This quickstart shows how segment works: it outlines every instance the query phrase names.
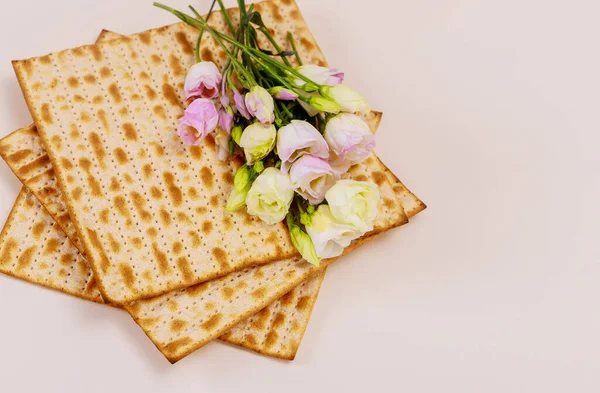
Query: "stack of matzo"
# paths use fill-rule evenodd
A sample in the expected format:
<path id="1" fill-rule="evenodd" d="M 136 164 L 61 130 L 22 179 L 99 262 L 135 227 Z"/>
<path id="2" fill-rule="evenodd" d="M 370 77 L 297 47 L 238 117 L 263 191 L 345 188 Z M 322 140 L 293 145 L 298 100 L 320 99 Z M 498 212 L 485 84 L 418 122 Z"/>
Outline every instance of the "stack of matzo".
<path id="1" fill-rule="evenodd" d="M 269 226 L 243 212 L 230 214 L 224 208 L 238 164 L 218 162 L 211 138 L 199 147 L 184 146 L 173 131 L 185 105 L 182 86 L 186 71 L 194 63 L 192 46 L 198 32 L 181 23 L 125 37 L 103 31 L 101 43 L 13 63 L 36 125 L 16 131 L 0 141 L 0 153 L 24 185 L 0 237 L 0 272 L 87 299 L 126 309 L 168 360 L 174 362 L 216 338 L 271 356 L 293 359 L 302 339 L 329 260 L 317 268 L 298 258 L 283 225 Z M 426 207 L 373 155 L 347 175 L 358 180 L 372 180 L 379 186 L 383 203 L 373 231 L 347 249 L 355 248 L 372 236 L 402 224 Z M 287 31 L 294 32 L 301 57 L 308 63 L 326 64 L 294 1 L 274 0 L 254 5 L 283 47 Z M 225 56 L 210 39 L 203 40 L 202 57 L 222 67 Z M 210 24 L 225 32 L 222 15 L 214 12 Z M 373 112 L 369 121 L 374 132 L 381 115 Z M 231 10 L 232 21 L 236 22 L 237 10 Z"/>

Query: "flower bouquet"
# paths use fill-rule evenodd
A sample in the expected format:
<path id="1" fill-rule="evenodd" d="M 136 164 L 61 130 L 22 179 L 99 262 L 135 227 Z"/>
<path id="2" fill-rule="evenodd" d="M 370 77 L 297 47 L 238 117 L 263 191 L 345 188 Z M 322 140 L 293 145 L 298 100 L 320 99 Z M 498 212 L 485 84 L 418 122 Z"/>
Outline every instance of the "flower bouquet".
<path id="1" fill-rule="evenodd" d="M 234 188 L 228 200 L 227 210 L 234 211 L 245 207 L 248 213 L 270 224 L 286 221 L 293 244 L 306 261 L 318 266 L 321 259 L 339 256 L 352 241 L 371 231 L 380 206 L 380 196 L 377 186 L 370 182 L 343 179 L 343 175 L 354 165 L 366 159 L 375 145 L 375 140 L 364 117 L 371 111 L 367 100 L 353 88 L 343 83 L 344 72 L 313 64 L 304 64 L 296 49 L 294 37 L 289 31 L 287 37 L 292 50 L 282 50 L 264 24 L 260 13 L 239 0 L 239 26 L 235 28 L 221 0 L 215 0 L 205 20 L 191 5 L 192 16 L 159 3 L 154 5 L 172 13 L 184 22 L 198 29 L 199 34 L 195 50 L 196 61 L 187 74 L 184 86 L 188 106 L 179 122 L 178 135 L 187 145 L 199 145 L 208 134 L 213 134 L 219 159 L 227 160 L 234 155 L 242 156 L 245 163 L 237 171 L 234 178 Z M 205 31 L 217 42 L 229 59 L 220 71 L 213 62 L 201 60 L 200 44 Z M 217 1 L 232 36 L 214 30 L 208 23 L 213 7 Z M 258 34 L 264 35 L 273 46 L 274 52 L 260 48 Z M 292 67 L 291 55 L 300 66 Z"/>

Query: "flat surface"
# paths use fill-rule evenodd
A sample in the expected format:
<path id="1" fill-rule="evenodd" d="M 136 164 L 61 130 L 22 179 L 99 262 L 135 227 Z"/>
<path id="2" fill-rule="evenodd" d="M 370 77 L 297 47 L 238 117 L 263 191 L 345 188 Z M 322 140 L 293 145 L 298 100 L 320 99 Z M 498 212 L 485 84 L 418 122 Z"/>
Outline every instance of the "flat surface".
<path id="1" fill-rule="evenodd" d="M 301 392 L 331 389 L 349 392 L 380 391 L 443 392 L 597 392 L 600 388 L 599 336 L 600 250 L 597 239 L 600 210 L 598 107 L 600 90 L 597 17 L 600 7 L 593 1 L 498 0 L 348 1 L 299 0 L 303 14 L 330 63 L 346 71 L 347 80 L 369 98 L 374 108 L 385 113 L 378 136 L 378 155 L 430 208 L 410 224 L 381 237 L 329 269 L 301 350 L 293 363 L 271 360 L 214 342 L 175 366 L 169 366 L 126 313 L 77 300 L 0 275 L 0 379 L 3 392 L 126 392 L 130 391 L 179 392 Z M 152 8 L 149 1 L 2 1 L 0 56 L 0 136 L 31 121 L 9 61 L 92 42 L 102 27 L 127 34 L 175 21 L 167 14 Z M 5 220 L 20 186 L 4 163 L 0 163 L 0 221 Z M 183 9 L 188 1 L 175 0 L 168 2 Z M 198 9 L 208 8 L 209 0 L 201 0 Z"/>

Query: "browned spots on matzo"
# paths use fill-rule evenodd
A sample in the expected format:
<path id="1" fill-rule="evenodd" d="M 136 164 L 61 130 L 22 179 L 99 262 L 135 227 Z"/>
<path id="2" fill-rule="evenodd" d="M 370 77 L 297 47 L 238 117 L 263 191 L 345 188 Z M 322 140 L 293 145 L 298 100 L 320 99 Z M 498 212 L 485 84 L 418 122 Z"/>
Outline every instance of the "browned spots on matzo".
<path id="1" fill-rule="evenodd" d="M 6 242 L 3 247 L 2 252 L 0 255 L 0 266 L 2 266 L 8 263 L 12 260 L 14 253 L 18 248 L 18 244 L 16 240 L 12 238 L 11 238 L 6 241 Z"/>
<path id="2" fill-rule="evenodd" d="M 129 160 L 127 154 L 121 147 L 114 149 L 114 151 L 113 152 L 116 159 L 119 164 L 123 165 L 129 162 Z"/>
<path id="3" fill-rule="evenodd" d="M 170 273 L 170 267 L 168 263 L 167 255 L 162 251 L 159 248 L 157 243 L 153 243 L 152 245 L 153 253 L 160 271 L 163 275 L 169 273 Z"/>
<path id="4" fill-rule="evenodd" d="M 97 115 L 98 113 L 98 117 L 102 125 L 107 132 L 108 133 L 110 133 L 110 129 L 108 120 L 107 115 L 107 114 L 104 110 L 100 109 L 102 110 L 98 110 Z"/>
<path id="5" fill-rule="evenodd" d="M 191 199 L 196 200 L 199 198 L 198 192 L 197 191 L 195 187 L 189 187 L 187 191 L 187 194 Z"/>
<path id="6" fill-rule="evenodd" d="M 60 258 L 60 264 L 63 266 L 70 266 L 73 262 L 73 255 L 71 254 L 62 254 Z"/>
<path id="7" fill-rule="evenodd" d="M 110 262 L 99 238 L 97 232 L 87 227 L 87 233 L 90 240 L 90 243 L 93 248 L 97 250 L 100 255 L 100 267 L 104 273 L 108 273 L 110 266 Z"/>
<path id="8" fill-rule="evenodd" d="M 71 194 L 72 198 L 76 201 L 80 201 L 83 191 L 81 187 L 76 187 L 72 190 Z"/>
<path id="9" fill-rule="evenodd" d="M 234 183 L 234 175 L 230 172 L 224 172 L 221 177 L 224 182 L 231 185 L 232 184 Z"/>
<path id="10" fill-rule="evenodd" d="M 152 166 L 149 164 L 145 164 L 142 168 L 142 172 L 145 180 L 148 180 L 152 175 Z"/>
<path id="11" fill-rule="evenodd" d="M 103 145 L 101 140 L 98 134 L 92 131 L 89 135 L 89 142 L 96 157 L 102 169 L 106 169 L 106 165 L 104 161 L 106 156 L 106 152 Z"/>
<path id="12" fill-rule="evenodd" d="M 182 212 L 177 212 L 177 218 L 178 222 L 183 223 L 190 225 L 194 223 L 193 222 L 190 217 L 186 214 Z"/>
<path id="13" fill-rule="evenodd" d="M 172 105 L 175 106 L 181 106 L 181 102 L 180 102 L 175 89 L 170 84 L 166 83 L 162 85 L 162 91 L 163 95 L 168 102 Z"/>
<path id="14" fill-rule="evenodd" d="M 22 63 L 23 67 L 25 70 L 28 76 L 31 76 L 33 72 L 33 65 L 31 60 L 24 60 Z"/>
<path id="15" fill-rule="evenodd" d="M 104 209 L 100 212 L 99 216 L 100 222 L 106 225 L 107 223 L 108 225 L 109 221 L 110 212 L 108 209 Z"/>
<path id="16" fill-rule="evenodd" d="M 144 87 L 146 94 L 146 95 L 150 100 L 154 100 L 157 98 L 157 94 L 156 92 L 150 85 L 146 84 Z"/>
<path id="17" fill-rule="evenodd" d="M 213 258 L 214 257 L 218 263 L 220 267 L 224 269 L 229 267 L 228 255 L 227 254 L 223 249 L 219 247 L 216 247 L 212 249 Z"/>
<path id="18" fill-rule="evenodd" d="M 174 341 L 167 345 L 162 349 L 162 352 L 166 354 L 168 356 L 174 356 L 178 354 L 181 350 L 183 348 L 192 343 L 192 339 L 188 337 L 185 337 Z"/>
<path id="19" fill-rule="evenodd" d="M 211 49 L 207 47 L 204 47 L 201 51 L 201 56 L 203 61 L 214 61 L 214 58 L 213 53 Z"/>
<path id="20" fill-rule="evenodd" d="M 143 44 L 148 45 L 151 43 L 151 39 L 150 34 L 149 32 L 143 32 L 138 35 L 140 39 Z"/>
<path id="21" fill-rule="evenodd" d="M 142 249 L 143 243 L 142 239 L 139 237 L 135 237 L 131 239 L 131 242 L 135 248 L 139 250 Z"/>
<path id="22" fill-rule="evenodd" d="M 177 261 L 177 265 L 180 272 L 185 282 L 191 282 L 194 278 L 194 274 L 190 264 L 186 257 L 180 257 Z"/>
<path id="23" fill-rule="evenodd" d="M 84 170 L 87 174 L 86 180 L 91 191 L 91 195 L 96 197 L 100 197 L 103 195 L 100 184 L 91 173 L 91 168 L 92 164 L 91 161 L 86 158 L 81 158 L 79 161 L 80 165 Z"/>
<path id="24" fill-rule="evenodd" d="M 201 239 L 198 233 L 194 231 L 190 230 L 188 233 L 192 242 L 192 247 L 197 248 L 201 246 Z"/>
<path id="25" fill-rule="evenodd" d="M 26 177 L 36 170 L 46 167 L 50 162 L 48 155 L 44 155 L 18 169 L 18 174 L 23 177 Z"/>
<path id="26" fill-rule="evenodd" d="M 74 167 L 72 163 L 69 159 L 63 157 L 60 161 L 61 161 L 61 164 L 65 169 L 70 170 Z"/>
<path id="27" fill-rule="evenodd" d="M 76 88 L 79 86 L 79 82 L 77 78 L 73 76 L 72 76 L 68 78 L 67 81 L 68 86 L 72 88 Z"/>
<path id="28" fill-rule="evenodd" d="M 83 77 L 83 78 L 85 82 L 89 84 L 93 84 L 97 83 L 97 81 L 96 77 L 90 74 L 88 74 Z"/>
<path id="29" fill-rule="evenodd" d="M 145 210 L 146 202 L 145 198 L 142 195 L 135 191 L 132 191 L 130 195 L 131 195 L 134 207 L 135 207 L 140 217 L 143 221 L 148 222 L 152 220 L 152 216 L 149 211 Z"/>
<path id="30" fill-rule="evenodd" d="M 214 178 L 212 173 L 210 169 L 207 167 L 202 167 L 200 171 L 200 178 L 204 185 L 208 190 L 212 190 L 214 182 Z"/>
<path id="31" fill-rule="evenodd" d="M 263 309 L 255 316 L 257 316 L 256 320 L 252 323 L 253 328 L 259 331 L 261 331 L 265 329 L 270 316 L 270 311 L 268 307 L 267 307 Z"/>
<path id="32" fill-rule="evenodd" d="M 179 58 L 172 53 L 169 56 L 169 64 L 175 76 L 178 77 L 185 75 L 185 71 L 181 65 L 180 62 Z"/>
<path id="33" fill-rule="evenodd" d="M 32 230 L 33 235 L 36 240 L 39 240 L 43 233 L 46 226 L 45 222 L 39 222 L 35 224 L 34 223 Z"/>
<path id="34" fill-rule="evenodd" d="M 188 164 L 185 162 L 182 162 L 178 163 L 178 168 L 183 171 L 187 171 L 185 170 L 189 169 L 189 164 Z"/>
<path id="35" fill-rule="evenodd" d="M 210 199 L 210 201 L 209 202 L 212 207 L 218 207 L 219 205 L 219 196 L 215 195 L 213 195 Z"/>
<path id="36" fill-rule="evenodd" d="M 150 75 L 147 72 L 143 71 L 139 74 L 140 79 L 144 80 L 148 80 L 150 79 Z M 147 85 L 145 85 L 146 88 L 146 86 L 150 87 Z"/>
<path id="37" fill-rule="evenodd" d="M 251 293 L 251 296 L 256 299 L 263 299 L 266 294 L 266 289 L 263 287 L 262 287 L 255 290 Z"/>
<path id="38" fill-rule="evenodd" d="M 272 325 L 273 329 L 278 329 L 284 325 L 286 317 L 284 313 L 282 312 L 278 312 L 275 316 L 273 320 Z"/>
<path id="39" fill-rule="evenodd" d="M 201 327 L 205 330 L 211 331 L 215 329 L 221 321 L 223 317 L 223 313 L 217 313 L 207 320 L 201 324 Z"/>
<path id="40" fill-rule="evenodd" d="M 151 60 L 154 65 L 159 65 L 161 61 L 161 57 L 155 54 L 154 54 L 151 56 Z"/>
<path id="41" fill-rule="evenodd" d="M 121 246 L 119 242 L 109 233 L 107 236 L 108 238 L 109 245 L 113 253 L 119 253 L 121 249 Z"/>
<path id="42" fill-rule="evenodd" d="M 299 311 L 303 312 L 307 310 L 310 305 L 310 296 L 303 296 L 298 299 L 297 308 Z"/>
<path id="43" fill-rule="evenodd" d="M 265 344 L 266 348 L 270 348 L 274 346 L 277 342 L 279 340 L 279 336 L 277 332 L 273 330 L 271 330 L 266 336 L 265 340 Z"/>
<path id="44" fill-rule="evenodd" d="M 221 289 L 221 293 L 224 299 L 227 300 L 231 299 L 235 293 L 235 291 L 233 288 L 229 287 L 224 287 Z"/>
<path id="45" fill-rule="evenodd" d="M 193 159 L 197 160 L 201 160 L 202 156 L 202 148 L 199 146 L 191 146 L 189 150 L 191 155 Z"/>
<path id="46" fill-rule="evenodd" d="M 138 139 L 138 135 L 133 124 L 129 123 L 124 123 L 122 127 L 124 131 L 126 139 L 132 141 L 137 141 Z"/>
<path id="47" fill-rule="evenodd" d="M 155 106 L 154 106 L 153 110 L 154 114 L 163 119 L 166 119 L 167 117 L 165 110 L 164 110 L 163 106 L 159 105 Z"/>
<path id="48" fill-rule="evenodd" d="M 108 91 L 109 93 L 113 99 L 117 104 L 122 102 L 122 97 L 120 92 L 116 84 L 114 83 L 113 83 L 109 86 Z"/>
<path id="49" fill-rule="evenodd" d="M 163 157 L 165 154 L 164 147 L 159 144 L 155 142 L 151 142 L 150 144 L 153 148 L 154 150 L 154 154 L 158 157 Z"/>
<path id="50" fill-rule="evenodd" d="M 99 47 L 95 45 L 90 45 L 92 46 L 88 46 L 94 58 L 97 62 L 101 61 L 103 58 L 102 52 L 101 52 Z"/>
<path id="51" fill-rule="evenodd" d="M 111 70 L 107 67 L 105 66 L 100 69 L 100 74 L 102 78 L 107 78 L 111 76 Z"/>
<path id="52" fill-rule="evenodd" d="M 177 207 L 181 205 L 183 201 L 183 197 L 181 189 L 176 185 L 175 180 L 175 176 L 170 172 L 164 172 L 163 177 L 166 184 L 166 188 L 169 195 L 173 204 Z"/>
<path id="53" fill-rule="evenodd" d="M 193 48 L 192 44 L 188 41 L 186 34 L 183 32 L 175 32 L 175 37 L 177 41 L 180 45 L 182 50 L 185 54 L 193 54 Z"/>
<path id="54" fill-rule="evenodd" d="M 172 332 L 177 333 L 181 332 L 188 324 L 189 323 L 181 319 L 174 319 L 170 324 L 170 329 Z"/>
<path id="55" fill-rule="evenodd" d="M 79 94 L 75 94 L 73 98 L 76 103 L 81 103 L 85 102 L 85 98 L 81 95 Z"/>
<path id="56" fill-rule="evenodd" d="M 16 152 L 8 156 L 7 159 L 8 162 L 16 164 L 20 162 L 25 159 L 32 154 L 32 150 L 30 149 L 24 149 Z"/>
<path id="57" fill-rule="evenodd" d="M 190 287 L 186 290 L 186 293 L 192 297 L 197 297 L 206 292 L 209 288 L 209 284 L 210 283 L 207 282 L 200 284 Z"/>
<path id="58" fill-rule="evenodd" d="M 121 188 L 118 181 L 116 177 L 112 176 L 114 177 L 111 177 L 111 181 L 109 186 L 109 190 L 112 192 L 116 192 L 120 191 Z"/>
<path id="59" fill-rule="evenodd" d="M 159 216 L 163 225 L 167 227 L 168 227 L 171 225 L 172 221 L 171 217 L 169 213 L 166 209 L 162 208 L 159 211 Z"/>
<path id="60" fill-rule="evenodd" d="M 42 121 L 50 125 L 54 124 L 54 122 L 52 117 L 50 108 L 49 104 L 45 103 L 41 105 L 41 113 Z"/>
<path id="61" fill-rule="evenodd" d="M 281 298 L 281 303 L 283 307 L 290 307 L 294 299 L 294 291 L 290 291 Z"/>
<path id="62" fill-rule="evenodd" d="M 177 241 L 173 243 L 172 248 L 173 253 L 177 255 L 181 253 L 183 249 L 183 246 L 181 242 Z"/>
<path id="63" fill-rule="evenodd" d="M 380 186 L 385 183 L 386 179 L 386 174 L 380 171 L 374 171 L 372 174 L 373 179 L 378 186 Z"/>
<path id="64" fill-rule="evenodd" d="M 135 291 L 135 275 L 132 268 L 129 265 L 122 263 L 120 264 L 119 265 L 119 273 L 120 273 L 124 283 L 130 290 Z"/>
<path id="65" fill-rule="evenodd" d="M 162 199 L 162 192 L 156 186 L 152 186 L 150 190 L 150 194 L 153 199 L 158 200 Z"/>
<path id="66" fill-rule="evenodd" d="M 125 219 L 130 219 L 131 215 L 129 210 L 127 206 L 125 198 L 123 196 L 119 195 L 120 196 L 116 196 L 113 200 L 113 203 L 116 210 L 121 216 L 127 218 Z"/>
<path id="67" fill-rule="evenodd" d="M 207 220 L 202 223 L 202 232 L 207 235 L 208 235 L 212 232 L 213 226 L 212 222 Z"/>
<path id="68" fill-rule="evenodd" d="M 51 238 L 46 242 L 46 246 L 43 253 L 43 256 L 47 256 L 57 251 L 61 243 L 57 239 L 53 238 Z"/>
<path id="69" fill-rule="evenodd" d="M 35 251 L 37 247 L 35 246 L 31 246 L 24 250 L 23 252 L 18 259 L 16 267 L 16 270 L 19 271 L 23 270 L 30 266 L 33 260 L 33 258 Z"/>

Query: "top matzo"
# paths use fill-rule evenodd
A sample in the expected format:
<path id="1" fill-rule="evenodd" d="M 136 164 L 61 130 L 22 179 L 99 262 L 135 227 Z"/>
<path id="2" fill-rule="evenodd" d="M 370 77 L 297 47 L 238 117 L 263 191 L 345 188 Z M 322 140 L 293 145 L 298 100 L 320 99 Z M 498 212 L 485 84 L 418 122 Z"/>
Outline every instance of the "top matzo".
<path id="1" fill-rule="evenodd" d="M 106 299 L 117 304 L 154 296 L 253 265 L 290 257 L 296 254 L 283 224 L 270 226 L 242 212 L 231 214 L 224 209 L 231 187 L 236 164 L 218 162 L 210 137 L 201 146 L 191 148 L 182 144 L 174 131 L 184 108 L 183 83 L 186 72 L 194 62 L 192 45 L 198 34 L 196 30 L 180 23 L 100 44 L 81 47 L 32 59 L 13 62 L 17 77 L 55 169 L 71 215 Z M 290 0 L 255 4 L 278 38 L 293 26 L 292 31 L 301 36 L 299 51 L 306 53 L 317 46 L 302 20 L 297 6 Z M 203 57 L 222 66 L 225 56 L 211 40 L 205 40 Z M 215 13 L 210 23 L 225 32 L 221 14 Z"/>

